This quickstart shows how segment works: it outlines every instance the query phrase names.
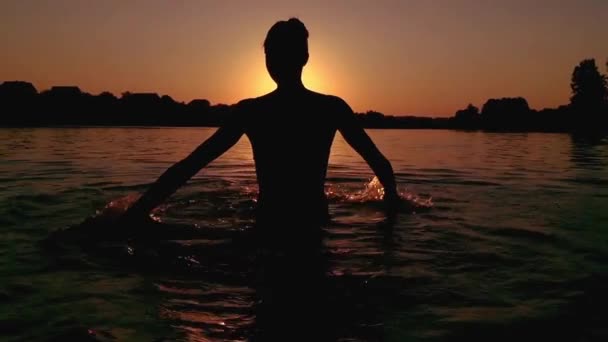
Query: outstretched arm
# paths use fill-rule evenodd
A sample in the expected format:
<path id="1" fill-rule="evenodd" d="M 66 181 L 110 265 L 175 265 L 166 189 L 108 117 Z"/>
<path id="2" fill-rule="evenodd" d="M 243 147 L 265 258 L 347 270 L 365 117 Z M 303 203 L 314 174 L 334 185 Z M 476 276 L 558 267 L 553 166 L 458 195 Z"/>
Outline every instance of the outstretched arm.
<path id="1" fill-rule="evenodd" d="M 385 192 L 385 200 L 393 201 L 399 199 L 393 169 L 390 163 L 387 159 L 378 149 L 371 139 L 357 120 L 356 116 L 347 104 L 343 102 L 342 106 L 339 126 L 339 130 L 347 143 L 358 153 L 359 153 L 371 168 L 383 185 Z"/>
<path id="2" fill-rule="evenodd" d="M 201 169 L 220 156 L 236 143 L 243 134 L 242 130 L 234 125 L 219 128 L 216 132 L 193 151 L 189 156 L 169 167 L 132 207 L 128 209 L 125 215 L 126 219 L 134 219 L 143 218 L 192 177 Z"/>

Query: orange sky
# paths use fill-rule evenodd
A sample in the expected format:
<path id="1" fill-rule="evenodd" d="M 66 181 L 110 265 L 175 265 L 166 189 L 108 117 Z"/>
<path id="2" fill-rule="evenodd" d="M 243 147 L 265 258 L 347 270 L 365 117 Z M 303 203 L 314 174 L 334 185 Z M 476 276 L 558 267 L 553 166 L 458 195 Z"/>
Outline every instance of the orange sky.
<path id="1" fill-rule="evenodd" d="M 309 28 L 310 61 L 305 70 L 304 83 L 312 89 L 341 96 L 357 111 L 376 110 L 389 114 L 449 116 L 470 102 L 480 107 L 490 97 L 524 96 L 534 109 L 568 103 L 570 75 L 574 66 L 583 58 L 595 58 L 602 68 L 608 54 L 608 0 L 476 1 L 472 0 L 368 1 L 207 1 L 169 0 L 43 1 L 5 0 L 0 3 L 0 80 L 28 80 L 41 91 L 53 85 L 78 85 L 83 90 L 94 94 L 106 90 L 119 94 L 125 90 L 166 94 L 181 102 L 203 97 L 214 103 L 233 103 L 242 98 L 257 96 L 273 89 L 273 84 L 265 70 L 262 45 L 266 32 L 275 21 L 297 15 Z"/>

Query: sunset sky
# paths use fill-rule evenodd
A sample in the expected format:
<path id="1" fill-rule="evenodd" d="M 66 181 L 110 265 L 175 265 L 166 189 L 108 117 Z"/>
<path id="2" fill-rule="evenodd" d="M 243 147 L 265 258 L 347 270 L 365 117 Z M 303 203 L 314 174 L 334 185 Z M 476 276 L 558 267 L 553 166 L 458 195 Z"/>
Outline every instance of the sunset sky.
<path id="1" fill-rule="evenodd" d="M 155 0 L 55 1 L 3 0 L 0 4 L 0 80 L 27 80 L 43 91 L 53 85 L 78 85 L 84 91 L 95 94 L 107 90 L 119 95 L 122 91 L 167 93 L 180 102 L 203 97 L 214 103 L 233 103 L 242 98 L 257 96 L 272 90 L 274 85 L 265 69 L 262 45 L 266 32 L 275 21 L 297 16 L 308 26 L 310 59 L 304 73 L 305 84 L 311 89 L 343 97 L 356 111 L 377 110 L 388 114 L 409 115 L 449 116 L 470 102 L 480 107 L 490 97 L 524 96 L 534 109 L 568 103 L 570 77 L 573 67 L 583 58 L 595 58 L 604 73 L 608 52 L 608 1 L 604 0 L 482 0 L 355 1 L 221 1 Z"/>

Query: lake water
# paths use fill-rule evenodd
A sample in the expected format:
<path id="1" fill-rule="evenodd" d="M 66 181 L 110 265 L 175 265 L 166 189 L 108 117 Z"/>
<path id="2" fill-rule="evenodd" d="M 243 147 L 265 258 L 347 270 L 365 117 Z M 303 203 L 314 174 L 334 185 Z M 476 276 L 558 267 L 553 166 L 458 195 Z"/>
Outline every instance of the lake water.
<path id="1" fill-rule="evenodd" d="M 323 262 L 278 263 L 280 269 L 261 286 L 251 278 L 252 252 L 238 236 L 247 236 L 256 186 L 248 140 L 244 139 L 178 191 L 157 213 L 165 228 L 189 228 L 196 234 L 140 246 L 137 254 L 126 242 L 96 243 L 97 236 L 84 242 L 77 239 L 87 237 L 86 226 L 77 226 L 111 201 L 145 190 L 168 166 L 184 157 L 215 130 L 207 128 L 37 128 L 33 129 L 0 129 L 0 341 L 68 340 L 173 341 L 240 341 L 277 326 L 272 322 L 288 322 L 294 338 L 319 330 L 316 340 L 377 341 L 459 340 L 463 338 L 569 340 L 607 340 L 608 266 L 608 142 L 579 139 L 563 134 L 516 134 L 422 130 L 369 130 L 369 134 L 393 164 L 402 194 L 433 202 L 427 210 L 401 213 L 394 223 L 386 220 L 372 189 L 365 188 L 373 176 L 366 164 L 337 136 L 331 155 L 328 186 L 334 223 L 325 228 Z M 73 226 L 80 232 L 76 239 L 47 243 L 51 233 Z M 299 194 L 298 178 L 288 185 L 295 199 Z"/>

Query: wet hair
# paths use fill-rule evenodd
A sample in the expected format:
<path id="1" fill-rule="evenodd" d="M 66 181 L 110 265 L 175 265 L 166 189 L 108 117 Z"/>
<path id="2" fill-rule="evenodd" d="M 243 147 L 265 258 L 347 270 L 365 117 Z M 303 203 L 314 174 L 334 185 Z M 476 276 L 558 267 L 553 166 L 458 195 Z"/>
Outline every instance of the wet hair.
<path id="1" fill-rule="evenodd" d="M 290 18 L 289 20 L 276 22 L 268 31 L 264 44 L 264 51 L 267 56 L 275 56 L 298 64 L 305 65 L 308 59 L 308 38 L 309 34 L 307 29 L 303 23 L 297 18 Z"/>

